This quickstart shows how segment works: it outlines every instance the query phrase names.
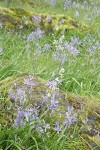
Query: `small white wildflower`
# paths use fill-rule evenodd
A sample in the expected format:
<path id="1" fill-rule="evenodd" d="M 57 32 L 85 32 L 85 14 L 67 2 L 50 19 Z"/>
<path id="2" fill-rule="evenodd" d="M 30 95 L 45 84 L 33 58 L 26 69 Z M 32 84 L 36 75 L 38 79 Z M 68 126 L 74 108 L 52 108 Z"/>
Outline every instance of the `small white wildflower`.
<path id="1" fill-rule="evenodd" d="M 28 21 L 25 21 L 25 25 L 28 25 Z"/>
<path id="2" fill-rule="evenodd" d="M 23 20 L 27 19 L 27 17 L 25 16 L 23 16 L 22 19 Z"/>
<path id="3" fill-rule="evenodd" d="M 63 74 L 65 71 L 64 67 L 63 69 L 62 67 L 61 70 L 60 69 L 59 74 Z"/>
<path id="4" fill-rule="evenodd" d="M 55 30 L 58 31 L 58 27 L 59 26 L 55 25 Z"/>
<path id="5" fill-rule="evenodd" d="M 75 16 L 78 17 L 79 17 L 79 13 L 80 12 L 76 11 Z"/>
<path id="6" fill-rule="evenodd" d="M 20 25 L 19 29 L 23 29 L 23 25 Z"/>
<path id="7" fill-rule="evenodd" d="M 58 76 L 55 80 L 55 81 L 59 82 L 59 78 Z"/>
<path id="8" fill-rule="evenodd" d="M 51 97 L 51 93 L 48 93 L 47 96 L 50 97 Z"/>
<path id="9" fill-rule="evenodd" d="M 63 34 L 62 37 L 63 41 L 65 37 Z"/>

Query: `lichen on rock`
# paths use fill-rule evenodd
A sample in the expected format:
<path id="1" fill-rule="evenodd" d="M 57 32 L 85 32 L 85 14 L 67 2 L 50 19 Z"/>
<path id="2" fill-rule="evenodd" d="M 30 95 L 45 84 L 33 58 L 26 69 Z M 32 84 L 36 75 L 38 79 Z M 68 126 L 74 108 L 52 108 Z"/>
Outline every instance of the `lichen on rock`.
<path id="1" fill-rule="evenodd" d="M 70 17 L 65 15 L 59 15 L 55 14 L 51 15 L 47 14 L 38 14 L 31 12 L 25 11 L 24 9 L 18 8 L 4 8 L 0 7 L 0 21 L 4 27 L 8 28 L 9 29 L 15 29 L 19 30 L 24 29 L 29 29 L 33 30 L 39 27 L 41 29 L 47 32 L 59 31 L 64 30 L 70 29 L 82 31 L 87 30 L 88 28 L 87 26 L 80 23 L 76 21 Z"/>
<path id="2" fill-rule="evenodd" d="M 65 123 L 67 122 L 62 120 L 64 120 L 64 114 L 65 112 L 67 116 L 66 107 L 68 112 L 72 112 L 70 117 L 73 117 L 72 124 L 73 126 L 73 121 L 76 121 L 78 127 L 80 131 L 81 136 L 86 139 L 88 139 L 91 145 L 91 141 L 97 144 L 98 143 L 99 144 L 95 137 L 99 137 L 100 138 L 100 102 L 98 102 L 81 97 L 75 95 L 71 93 L 66 93 L 58 89 L 51 88 L 57 83 L 54 81 L 50 81 L 49 83 L 40 78 L 35 75 L 29 74 L 21 74 L 16 76 L 8 77 L 5 79 L 0 81 L 0 124 L 5 127 L 10 125 L 16 123 L 17 125 L 21 123 L 18 122 L 18 114 L 22 115 L 24 114 L 26 118 L 27 121 L 31 121 L 26 114 L 30 112 L 34 117 L 38 117 L 33 115 L 36 113 L 36 109 L 34 112 L 35 107 L 39 108 L 38 109 L 38 113 L 41 115 L 42 110 L 47 110 L 51 111 L 51 115 L 53 110 L 53 116 L 55 119 L 59 119 Z M 77 117 L 77 122 L 76 119 L 76 115 Z M 59 112 L 61 113 L 59 116 Z"/>

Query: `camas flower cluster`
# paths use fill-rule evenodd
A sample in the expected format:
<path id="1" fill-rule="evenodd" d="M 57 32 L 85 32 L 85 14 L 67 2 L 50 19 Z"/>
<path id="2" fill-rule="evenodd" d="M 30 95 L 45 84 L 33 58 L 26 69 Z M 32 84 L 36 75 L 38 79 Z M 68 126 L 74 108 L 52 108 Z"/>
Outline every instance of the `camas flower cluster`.
<path id="1" fill-rule="evenodd" d="M 34 91 L 35 89 L 38 85 L 38 83 L 35 83 L 34 80 L 33 76 L 30 75 L 30 76 L 25 79 L 24 78 L 23 85 L 21 88 L 17 83 L 18 82 L 14 83 L 13 89 L 12 87 L 9 91 L 9 96 L 11 100 L 14 105 L 14 108 L 17 113 L 16 117 L 14 121 L 15 126 L 21 126 L 26 124 L 29 123 L 31 124 L 33 122 L 35 123 L 33 128 L 40 133 L 44 133 L 48 130 L 52 128 L 53 129 L 56 131 L 61 132 L 63 127 L 65 126 L 68 128 L 76 123 L 77 119 L 77 116 L 75 112 L 74 111 L 73 107 L 69 106 L 66 106 L 65 110 L 63 110 L 59 109 L 61 104 L 60 103 L 59 99 L 61 99 L 59 91 L 59 86 L 61 83 L 60 77 L 57 81 L 57 79 L 52 80 L 47 82 L 45 86 L 48 87 L 46 93 L 44 94 L 40 93 L 42 94 L 40 99 L 33 103 L 30 102 L 33 100 L 34 100 Z M 64 69 L 63 68 L 59 71 L 60 73 L 61 76 L 64 72 Z M 52 124 L 50 123 L 51 121 L 46 118 L 52 118 L 53 122 Z M 40 116 L 43 115 L 43 118 L 40 119 Z"/>

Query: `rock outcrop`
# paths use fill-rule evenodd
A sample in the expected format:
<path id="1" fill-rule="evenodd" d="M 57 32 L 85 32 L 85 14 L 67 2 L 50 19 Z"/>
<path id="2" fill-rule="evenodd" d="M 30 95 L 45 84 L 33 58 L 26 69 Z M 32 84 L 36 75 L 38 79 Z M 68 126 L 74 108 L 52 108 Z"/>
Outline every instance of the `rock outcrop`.
<path id="1" fill-rule="evenodd" d="M 44 14 L 37 14 L 32 12 L 28 12 L 23 9 L 19 8 L 4 8 L 0 7 L 0 24 L 2 27 L 6 27 L 8 29 L 17 29 L 15 30 L 29 29 L 33 30 L 37 28 L 39 28 L 47 32 L 60 31 L 64 31 L 72 29 L 72 30 L 76 30 L 83 31 L 88 29 L 88 27 L 86 25 L 82 24 L 68 16 L 64 15 L 52 14 L 54 15 Z"/>
<path id="2" fill-rule="evenodd" d="M 77 96 L 71 93 L 66 93 L 58 89 L 57 84 L 58 81 L 55 80 L 47 82 L 47 83 L 42 79 L 36 76 L 36 75 L 21 74 L 16 76 L 8 77 L 4 80 L 0 81 L 0 124 L 5 127 L 10 125 L 13 124 L 17 125 L 21 125 L 22 122 L 18 122 L 18 114 L 19 112 L 25 114 L 24 118 L 27 122 L 31 122 L 31 118 L 30 113 L 37 115 L 35 111 L 34 110 L 35 107 L 38 107 L 38 115 L 41 115 L 42 110 L 49 110 L 51 113 L 53 110 L 54 114 L 53 117 L 62 121 L 64 118 L 64 114 L 67 109 L 67 113 L 72 111 L 72 113 L 70 114 L 73 119 L 71 120 L 72 122 L 72 127 L 74 124 L 74 122 L 77 122 L 77 125 L 80 131 L 81 136 L 86 139 L 89 143 L 91 147 L 95 147 L 95 146 L 99 147 L 100 145 L 99 141 L 100 137 L 100 102 L 93 100 Z M 27 117 L 26 112 L 27 114 L 27 112 L 30 112 Z M 60 116 L 59 114 L 60 111 Z"/>

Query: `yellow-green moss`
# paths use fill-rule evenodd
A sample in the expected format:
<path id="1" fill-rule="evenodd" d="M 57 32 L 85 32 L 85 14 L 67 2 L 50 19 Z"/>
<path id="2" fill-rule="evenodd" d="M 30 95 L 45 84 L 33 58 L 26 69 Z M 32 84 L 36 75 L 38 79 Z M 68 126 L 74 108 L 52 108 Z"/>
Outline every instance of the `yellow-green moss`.
<path id="1" fill-rule="evenodd" d="M 14 24 L 13 26 L 11 22 L 6 22 L 4 23 L 5 27 L 12 29 L 14 29 Z"/>
<path id="2" fill-rule="evenodd" d="M 86 142 L 85 144 L 89 147 L 90 147 L 89 143 L 92 139 L 94 143 L 97 143 L 96 139 L 93 138 L 96 136 L 95 132 L 92 136 L 91 133 L 93 132 L 88 132 L 88 127 L 91 127 L 94 131 L 95 125 L 99 132 L 100 128 L 100 102 L 78 96 L 75 95 L 75 94 L 67 92 L 67 93 L 60 90 L 59 91 L 59 98 L 57 99 L 60 103 L 59 107 L 57 108 L 60 110 L 66 110 L 67 105 L 68 106 L 72 106 L 77 114 L 77 118 L 79 119 L 77 126 L 82 127 L 82 132 L 81 139 L 84 144 L 84 140 L 86 140 Z M 0 82 L 0 124 L 4 126 L 8 126 L 11 125 L 16 117 L 17 113 L 17 110 L 13 108 L 15 108 L 15 106 L 13 100 L 9 95 L 9 89 L 11 88 L 16 91 L 15 88 L 15 84 L 13 83 L 17 83 L 17 88 L 21 88 L 23 91 L 24 89 L 25 84 L 23 82 L 25 78 L 26 80 L 29 76 L 29 74 L 20 74 L 20 75 L 9 77 L 1 81 Z M 31 77 L 36 85 L 36 86 L 33 87 L 32 98 L 27 99 L 27 101 L 24 107 L 25 108 L 27 108 L 27 106 L 31 105 L 33 106 L 35 102 L 40 101 L 43 95 L 47 95 L 47 90 L 49 94 L 55 92 L 44 84 L 47 83 L 42 79 L 36 76 L 31 74 Z M 92 119 L 92 124 L 90 121 L 90 123 L 83 126 L 83 120 L 90 116 Z M 59 118 L 59 116 L 60 115 L 54 114 L 53 118 L 54 117 L 58 119 L 58 117 L 62 123 L 64 117 L 63 113 L 61 118 Z M 91 121 L 91 119 L 88 120 Z"/>
<path id="3" fill-rule="evenodd" d="M 56 15 L 58 14 L 53 15 L 49 15 L 51 18 L 51 22 L 47 22 L 46 20 L 46 16 L 47 18 L 48 14 L 38 14 L 30 12 L 28 12 L 20 8 L 4 8 L 0 7 L 0 20 L 4 26 L 8 27 L 9 28 L 15 28 L 20 29 L 20 25 L 23 25 L 23 28 L 30 28 L 34 29 L 38 27 L 39 27 L 44 30 L 48 32 L 51 31 L 57 31 L 55 30 L 59 31 L 67 29 L 75 29 L 73 30 L 77 29 L 81 31 L 82 30 L 87 30 L 88 28 L 87 26 L 82 24 L 78 22 L 77 22 L 70 17 L 65 15 Z M 34 17 L 35 16 L 39 16 L 41 17 L 41 21 L 38 23 L 37 24 L 32 21 L 32 17 Z M 25 21 L 28 21 L 28 24 L 26 25 L 25 26 Z M 63 20 L 63 21 L 61 24 L 60 21 L 61 21 Z"/>
<path id="4" fill-rule="evenodd" d="M 67 102 L 71 104 L 70 105 L 74 107 L 77 112 L 79 111 L 81 112 L 82 105 L 85 109 L 84 115 L 83 113 L 81 117 L 82 118 L 83 118 L 90 114 L 96 116 L 98 121 L 100 118 L 100 114 L 99 114 L 100 112 L 98 113 L 99 110 L 98 109 L 100 105 L 100 103 L 92 100 L 89 100 L 85 98 L 77 96 L 71 93 L 65 93 L 62 91 L 60 91 L 60 96 L 59 100 L 62 105 L 61 108 L 63 107 L 64 108 L 67 103 Z M 17 83 L 18 87 L 23 89 L 24 88 L 24 84 L 23 83 L 24 79 L 28 78 L 29 75 L 27 74 L 23 74 L 16 76 L 8 77 L 4 80 L 0 81 L 0 96 L 3 101 L 3 103 L 2 107 L 6 107 L 4 105 L 6 104 L 11 105 L 11 102 L 8 95 L 8 92 L 11 87 L 14 88 L 14 83 Z M 45 84 L 46 82 L 40 78 L 36 76 L 32 75 L 35 83 L 38 83 L 37 86 L 34 87 L 34 91 L 32 95 L 33 96 L 33 100 L 30 101 L 30 103 L 33 103 L 38 100 L 41 99 L 41 95 L 43 94 L 45 95 L 47 90 L 51 92 L 53 90 L 46 87 L 48 86 L 45 86 Z"/>

